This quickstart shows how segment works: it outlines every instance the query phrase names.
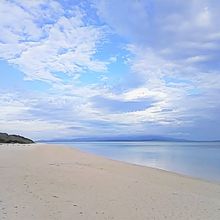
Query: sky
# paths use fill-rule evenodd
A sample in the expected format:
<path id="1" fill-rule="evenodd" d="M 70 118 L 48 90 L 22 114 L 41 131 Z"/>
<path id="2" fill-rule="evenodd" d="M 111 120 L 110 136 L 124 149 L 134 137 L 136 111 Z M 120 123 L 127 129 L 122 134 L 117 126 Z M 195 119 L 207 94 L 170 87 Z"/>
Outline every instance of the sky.
<path id="1" fill-rule="evenodd" d="M 215 140 L 220 139 L 220 21 L 219 17 L 220 1 L 214 0 L 81 0 L 0 0 L 0 131 L 27 136 L 35 140 L 46 139 L 100 136 L 131 135 L 159 135 L 176 138 L 196 140 Z"/>

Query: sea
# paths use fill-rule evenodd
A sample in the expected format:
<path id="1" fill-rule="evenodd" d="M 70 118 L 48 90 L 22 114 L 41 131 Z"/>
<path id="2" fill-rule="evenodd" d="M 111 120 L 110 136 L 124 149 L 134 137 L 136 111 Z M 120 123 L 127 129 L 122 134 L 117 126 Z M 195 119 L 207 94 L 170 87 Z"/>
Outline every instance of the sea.
<path id="1" fill-rule="evenodd" d="M 220 183 L 220 142 L 157 142 L 153 141 L 135 142 L 107 142 L 71 142 L 59 143 L 71 146 L 71 147 L 80 149 L 82 151 L 106 157 L 111 159 L 130 163 L 145 166 L 156 168 L 181 174 L 192 177 L 214 182 Z"/>

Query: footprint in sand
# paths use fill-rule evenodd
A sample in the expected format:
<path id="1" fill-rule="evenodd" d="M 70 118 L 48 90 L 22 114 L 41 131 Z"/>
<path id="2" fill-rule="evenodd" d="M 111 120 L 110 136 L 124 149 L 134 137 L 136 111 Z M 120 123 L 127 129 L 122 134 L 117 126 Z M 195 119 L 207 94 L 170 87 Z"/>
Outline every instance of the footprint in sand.
<path id="1" fill-rule="evenodd" d="M 54 196 L 51 197 L 55 198 L 60 198 L 58 196 L 54 195 Z"/>

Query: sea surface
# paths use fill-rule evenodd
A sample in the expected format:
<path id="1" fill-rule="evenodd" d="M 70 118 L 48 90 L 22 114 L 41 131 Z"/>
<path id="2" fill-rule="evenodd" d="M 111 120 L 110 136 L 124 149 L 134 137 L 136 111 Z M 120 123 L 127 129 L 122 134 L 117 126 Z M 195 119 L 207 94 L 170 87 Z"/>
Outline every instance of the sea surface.
<path id="1" fill-rule="evenodd" d="M 220 142 L 155 142 L 150 141 L 146 142 L 66 142 L 61 144 L 67 144 L 71 146 L 79 149 L 83 151 L 88 152 L 108 158 L 112 159 L 131 163 L 141 165 L 152 167 L 181 174 L 206 180 L 220 183 Z"/>

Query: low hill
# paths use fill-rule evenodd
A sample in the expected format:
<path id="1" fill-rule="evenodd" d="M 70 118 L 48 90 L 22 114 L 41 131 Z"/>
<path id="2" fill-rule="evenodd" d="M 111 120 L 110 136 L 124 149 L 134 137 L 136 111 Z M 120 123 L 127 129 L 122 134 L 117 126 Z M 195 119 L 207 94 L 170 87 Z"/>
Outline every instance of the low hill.
<path id="1" fill-rule="evenodd" d="M 35 142 L 30 139 L 17 135 L 9 135 L 6 133 L 0 133 L 0 143 L 15 143 L 26 144 L 30 144 Z"/>
<path id="2" fill-rule="evenodd" d="M 124 141 L 130 141 L 128 142 L 135 141 L 174 141 L 184 141 L 186 140 L 167 137 L 156 135 L 120 135 L 118 136 L 112 136 L 90 137 L 72 138 L 55 139 L 49 140 L 39 140 L 39 142 L 75 142 L 73 141 L 80 142 L 91 142 L 108 141 L 119 141 L 117 142 Z"/>

